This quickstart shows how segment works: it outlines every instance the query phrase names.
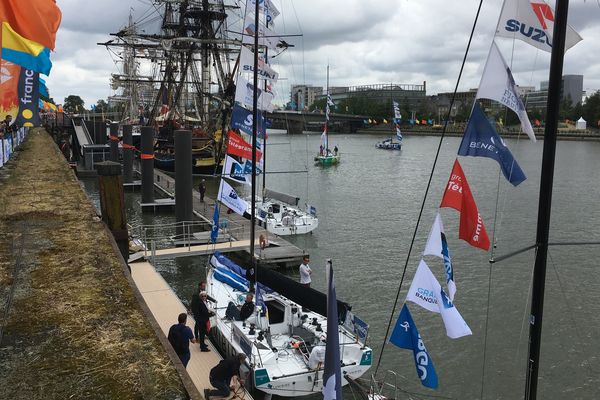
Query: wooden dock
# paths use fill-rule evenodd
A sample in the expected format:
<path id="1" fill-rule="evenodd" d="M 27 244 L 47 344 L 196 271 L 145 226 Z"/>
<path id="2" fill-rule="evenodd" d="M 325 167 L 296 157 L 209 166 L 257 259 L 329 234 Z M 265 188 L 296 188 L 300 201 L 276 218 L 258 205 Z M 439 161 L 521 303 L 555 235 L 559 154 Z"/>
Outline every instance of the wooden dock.
<path id="1" fill-rule="evenodd" d="M 234 228 L 230 242 L 213 244 L 200 245 L 185 247 L 181 252 L 176 249 L 168 249 L 168 251 L 156 250 L 157 257 L 176 257 L 209 254 L 217 250 L 222 252 L 243 251 L 249 252 L 250 236 L 250 221 L 237 213 L 225 214 L 221 213 L 221 220 L 227 219 L 230 228 Z M 298 266 L 303 256 L 307 254 L 304 250 L 296 246 L 279 236 L 267 232 L 265 228 L 256 225 L 255 232 L 255 256 L 262 265 Z M 200 202 L 200 197 L 197 191 L 193 189 L 193 211 L 196 216 L 207 223 L 212 223 L 212 217 L 214 210 L 215 200 L 206 196 L 204 198 L 204 202 Z M 175 179 L 162 171 L 154 169 L 154 180 L 155 186 L 168 196 L 174 197 Z M 258 239 L 262 233 L 267 239 L 269 247 L 261 250 L 258 244 Z"/>
<path id="2" fill-rule="evenodd" d="M 138 262 L 130 264 L 132 278 L 143 298 L 166 337 L 171 326 L 176 323 L 178 314 L 187 312 L 186 308 L 168 284 L 149 262 Z M 209 380 L 209 372 L 222 358 L 213 345 L 207 340 L 211 352 L 201 352 L 198 344 L 190 344 L 191 358 L 186 369 L 195 386 L 202 393 L 205 388 L 212 389 Z M 231 398 L 242 400 L 254 400 L 245 388 L 238 388 L 232 392 Z M 192 316 L 188 316 L 187 325 L 193 330 L 195 322 Z"/>

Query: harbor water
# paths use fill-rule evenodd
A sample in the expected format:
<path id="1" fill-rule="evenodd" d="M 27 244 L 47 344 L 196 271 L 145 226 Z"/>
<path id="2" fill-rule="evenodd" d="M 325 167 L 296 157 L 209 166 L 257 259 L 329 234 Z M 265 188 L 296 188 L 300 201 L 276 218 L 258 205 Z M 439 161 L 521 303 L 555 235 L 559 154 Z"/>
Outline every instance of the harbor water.
<path id="1" fill-rule="evenodd" d="M 325 291 L 325 259 L 332 258 L 338 298 L 351 304 L 355 313 L 370 324 L 368 345 L 373 348 L 373 374 L 383 349 L 378 375 L 390 369 L 397 373 L 397 383 L 405 393 L 398 398 L 506 399 L 522 398 L 525 388 L 530 289 L 535 253 L 532 249 L 496 263 L 488 261 L 535 244 L 540 169 L 543 141 L 506 140 L 528 178 L 516 188 L 506 182 L 494 159 L 461 157 L 461 163 L 490 237 L 496 245 L 489 253 L 472 247 L 458 239 L 459 213 L 452 209 L 442 209 L 441 213 L 453 263 L 457 290 L 454 303 L 473 332 L 472 336 L 455 339 L 447 338 L 441 317 L 409 302 L 409 307 L 439 377 L 439 388 L 435 391 L 422 387 L 416 375 L 412 352 L 383 343 L 389 321 L 395 322 L 420 259 L 454 161 L 461 138 L 444 138 L 410 256 L 411 240 L 419 217 L 440 137 L 405 135 L 402 151 L 377 150 L 374 145 L 383 135 L 330 134 L 330 147 L 337 145 L 341 153 L 341 164 L 326 168 L 314 166 L 313 158 L 319 148 L 320 134 L 292 136 L 272 131 L 266 147 L 267 188 L 299 196 L 302 207 L 306 203 L 317 207 L 319 226 L 312 234 L 288 238 L 291 242 L 310 253 L 314 288 Z M 559 141 L 557 148 L 550 240 L 554 244 L 549 250 L 541 358 L 539 399 L 592 399 L 600 397 L 600 337 L 597 333 L 600 323 L 600 265 L 597 244 L 574 245 L 578 242 L 600 242 L 600 142 Z M 204 277 L 207 256 L 158 261 L 157 268 L 186 304 L 198 282 Z M 140 213 L 139 193 L 125 193 L 129 224 L 167 224 L 175 221 L 174 212 Z M 442 261 L 428 256 L 425 260 L 444 287 L 445 278 Z M 83 183 L 93 202 L 98 203 L 97 184 L 89 180 Z M 207 178 L 207 196 L 216 197 L 219 178 Z M 283 272 L 297 279 L 299 271 L 295 268 Z M 394 310 L 394 303 L 403 277 L 398 303 Z"/>

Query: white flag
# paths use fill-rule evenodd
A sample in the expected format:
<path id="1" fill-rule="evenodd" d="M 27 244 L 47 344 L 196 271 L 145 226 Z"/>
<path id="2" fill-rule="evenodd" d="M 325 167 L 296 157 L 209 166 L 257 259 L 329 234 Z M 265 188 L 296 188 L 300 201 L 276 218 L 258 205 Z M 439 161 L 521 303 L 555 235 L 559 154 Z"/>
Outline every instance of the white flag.
<path id="1" fill-rule="evenodd" d="M 232 156 L 226 155 L 224 162 L 223 172 L 222 176 L 231 179 L 244 184 L 251 185 L 251 174 L 247 173 L 243 165 L 236 161 Z"/>
<path id="2" fill-rule="evenodd" d="M 430 255 L 438 257 L 442 259 L 444 263 L 448 293 L 451 301 L 454 301 L 454 297 L 456 292 L 456 287 L 454 279 L 453 268 L 448 246 L 441 217 L 438 211 L 430 233 L 423 255 Z"/>
<path id="3" fill-rule="evenodd" d="M 232 210 L 238 214 L 243 216 L 248 207 L 247 202 L 239 197 L 237 193 L 226 181 L 222 179 L 220 185 L 219 191 L 217 199 L 221 201 L 225 205 Z"/>
<path id="4" fill-rule="evenodd" d="M 277 44 L 279 43 L 280 39 L 274 32 L 267 28 L 259 24 L 258 37 L 258 45 L 266 46 L 271 49 L 276 49 Z M 244 28 L 242 34 L 242 44 L 254 44 L 255 27 L 254 20 L 254 14 L 252 13 L 247 15 L 244 21 Z"/>
<path id="5" fill-rule="evenodd" d="M 235 101 L 240 103 L 243 106 L 251 110 L 253 107 L 253 95 L 254 85 L 240 75 L 237 80 L 236 88 Z M 272 93 L 266 92 L 265 90 L 258 88 L 258 92 L 257 107 L 259 110 L 272 111 L 273 107 L 272 101 L 274 97 Z"/>
<path id="6" fill-rule="evenodd" d="M 547 4 L 540 0 L 505 0 L 496 30 L 496 36 L 512 38 L 516 38 L 544 51 L 551 52 L 552 46 L 552 38 L 554 23 L 554 13 L 552 8 Z M 565 51 L 572 47 L 583 39 L 572 27 L 567 26 L 567 31 L 565 45 Z"/>
<path id="7" fill-rule="evenodd" d="M 240 56 L 240 71 L 243 73 L 253 73 L 254 69 L 254 55 L 253 51 L 242 45 Z M 260 78 L 270 80 L 275 83 L 277 81 L 279 74 L 275 71 L 267 64 L 263 58 L 259 56 L 258 61 L 258 71 L 257 73 Z"/>
<path id="8" fill-rule="evenodd" d="M 451 338 L 457 338 L 472 334 L 472 332 L 456 308 L 445 293 L 425 262 L 421 260 L 408 293 L 406 300 L 410 301 L 432 312 L 441 314 L 446 330 L 447 336 Z"/>
<path id="9" fill-rule="evenodd" d="M 527 115 L 524 105 L 517 92 L 515 82 L 511 72 L 494 41 L 493 40 L 480 83 L 476 98 L 485 98 L 495 100 L 513 110 L 518 116 L 521 122 L 521 126 L 523 130 L 530 138 L 534 143 L 536 140 L 533 129 Z"/>

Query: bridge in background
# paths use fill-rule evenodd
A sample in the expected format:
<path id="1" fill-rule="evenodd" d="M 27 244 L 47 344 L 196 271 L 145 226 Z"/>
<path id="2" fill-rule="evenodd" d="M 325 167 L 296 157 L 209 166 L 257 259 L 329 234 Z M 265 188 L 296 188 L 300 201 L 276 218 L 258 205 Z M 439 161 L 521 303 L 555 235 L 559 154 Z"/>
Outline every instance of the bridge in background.
<path id="1" fill-rule="evenodd" d="M 321 130 L 325 121 L 325 114 L 312 112 L 302 111 L 277 110 L 267 114 L 267 118 L 271 119 L 273 123 L 272 127 L 278 129 L 283 129 L 287 130 L 289 134 L 300 134 L 306 130 Z M 335 113 L 331 113 L 330 116 L 329 126 L 331 131 L 349 132 L 353 133 L 364 127 L 364 121 L 369 119 L 368 116 L 344 114 Z"/>

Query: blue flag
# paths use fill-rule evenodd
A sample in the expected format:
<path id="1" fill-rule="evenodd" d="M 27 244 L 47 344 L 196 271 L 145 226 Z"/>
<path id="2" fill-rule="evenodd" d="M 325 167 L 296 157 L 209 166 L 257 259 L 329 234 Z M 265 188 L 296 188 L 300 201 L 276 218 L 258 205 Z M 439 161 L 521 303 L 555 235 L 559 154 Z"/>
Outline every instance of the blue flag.
<path id="1" fill-rule="evenodd" d="M 253 112 L 246 109 L 238 105 L 234 105 L 232 113 L 231 122 L 231 127 L 239 130 L 247 134 L 252 135 L 253 116 Z M 263 116 L 259 112 L 258 116 L 257 127 L 257 135 L 259 138 L 263 138 L 265 133 L 265 121 Z"/>
<path id="2" fill-rule="evenodd" d="M 478 156 L 492 158 L 498 162 L 505 177 L 512 185 L 516 186 L 526 179 L 525 175 L 502 139 L 497 133 L 488 120 L 477 102 L 476 102 L 472 112 L 459 149 L 458 154 L 464 156 Z"/>
<path id="3" fill-rule="evenodd" d="M 404 304 L 393 331 L 390 337 L 390 343 L 402 348 L 412 350 L 415 362 L 417 373 L 423 385 L 430 388 L 435 389 L 438 387 L 438 378 L 432 361 L 421 338 L 419 333 L 406 304 Z"/>
<path id="4" fill-rule="evenodd" d="M 211 237 L 211 243 L 216 243 L 217 237 L 218 237 L 219 223 L 219 212 L 218 203 L 215 203 L 215 205 L 213 217 L 213 224 L 211 230 L 210 239 Z"/>
<path id="5" fill-rule="evenodd" d="M 327 260 L 326 272 L 328 289 L 327 296 L 327 330 L 326 349 L 323 378 L 323 387 L 322 391 L 324 400 L 342 400 L 342 393 L 341 368 L 339 342 L 338 314 L 334 276 L 331 260 Z"/>

